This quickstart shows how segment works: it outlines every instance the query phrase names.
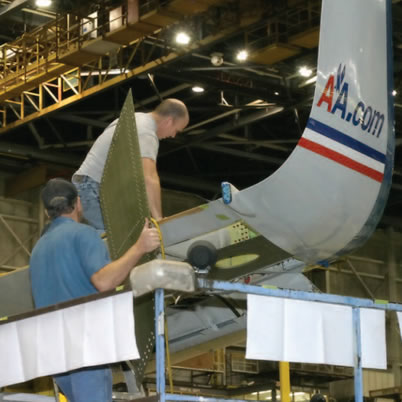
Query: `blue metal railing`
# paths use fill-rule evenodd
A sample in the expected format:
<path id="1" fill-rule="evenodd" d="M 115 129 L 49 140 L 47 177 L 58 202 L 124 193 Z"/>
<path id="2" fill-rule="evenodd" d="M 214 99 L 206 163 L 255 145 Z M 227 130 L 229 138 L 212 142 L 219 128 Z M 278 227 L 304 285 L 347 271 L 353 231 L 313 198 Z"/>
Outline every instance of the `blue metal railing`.
<path id="1" fill-rule="evenodd" d="M 363 402 L 363 383 L 361 350 L 360 308 L 368 308 L 397 311 L 402 311 L 402 304 L 390 303 L 383 301 L 336 295 L 275 288 L 265 288 L 257 286 L 202 279 L 198 279 L 198 288 L 207 291 L 228 292 L 232 293 L 234 292 L 291 299 L 320 302 L 351 306 L 352 311 L 354 334 L 354 380 L 355 402 Z M 155 323 L 156 345 L 156 388 L 161 402 L 170 401 L 213 402 L 241 402 L 245 400 L 206 397 L 166 393 L 165 386 L 166 382 L 165 369 L 164 319 L 164 289 L 157 289 L 155 292 Z"/>

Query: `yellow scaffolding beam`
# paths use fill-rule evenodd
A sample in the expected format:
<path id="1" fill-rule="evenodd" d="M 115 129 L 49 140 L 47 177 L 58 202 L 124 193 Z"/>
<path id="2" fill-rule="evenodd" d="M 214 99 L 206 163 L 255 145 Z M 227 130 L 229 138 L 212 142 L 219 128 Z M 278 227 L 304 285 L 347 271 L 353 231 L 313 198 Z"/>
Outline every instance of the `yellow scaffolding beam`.
<path id="1" fill-rule="evenodd" d="M 143 1 L 135 0 L 125 0 L 119 7 L 103 10 L 103 16 L 96 13 L 88 15 L 69 14 L 57 16 L 55 20 L 20 38 L 14 42 L 0 46 L 0 134 L 71 104 L 76 101 L 110 87 L 152 69 L 236 32 L 240 29 L 246 30 L 246 42 L 256 49 L 251 55 L 257 62 L 270 64 L 291 56 L 299 51 L 299 47 L 314 47 L 316 40 L 315 22 L 317 15 L 317 0 L 302 1 L 303 5 L 287 13 L 284 18 L 266 19 L 266 37 L 255 35 L 250 27 L 261 19 L 261 8 L 250 8 L 249 2 L 240 2 L 232 20 L 223 19 L 217 23 L 217 33 L 204 38 L 180 50 L 174 49 L 160 35 L 165 27 L 187 15 L 193 15 L 207 10 L 210 6 L 224 3 L 229 0 L 172 0 L 168 1 L 156 0 Z M 280 26 L 284 21 L 289 27 L 286 41 L 282 36 L 283 31 Z M 271 12 L 271 4 L 267 2 L 266 11 Z M 156 53 L 155 46 L 160 46 Z"/>
<path id="2" fill-rule="evenodd" d="M 164 46 L 165 55 L 155 58 L 129 70 L 128 66 L 144 40 L 138 40 L 129 46 L 119 49 L 119 51 L 131 52 L 126 63 L 120 63 L 117 68 L 120 74 L 114 75 L 109 67 L 103 69 L 104 59 L 102 55 L 95 56 L 94 60 L 85 64 L 85 72 L 83 67 L 73 67 L 63 63 L 64 68 L 59 70 L 59 75 L 45 80 L 45 76 L 41 77 L 43 81 L 35 80 L 36 86 L 20 86 L 24 89 L 20 93 L 16 90 L 9 94 L 9 98 L 2 101 L 8 104 L 8 100 L 18 96 L 18 103 L 11 110 L 14 114 L 10 115 L 10 107 L 4 107 L 0 111 L 3 115 L 3 125 L 0 129 L 0 134 L 29 122 L 46 114 L 62 108 L 76 101 L 117 84 L 179 57 L 186 53 L 191 52 L 233 33 L 241 27 L 245 27 L 258 21 L 259 12 L 252 17 L 248 14 L 245 18 L 234 21 L 231 25 L 226 24 L 226 28 L 220 30 L 218 34 L 209 36 L 178 51 Z M 23 117 L 21 112 L 24 104 L 28 100 L 35 110 L 28 114 L 26 109 Z M 44 106 L 43 98 L 46 94 L 47 102 L 53 102 L 52 104 Z M 79 51 L 81 56 L 86 49 L 83 44 Z M 88 42 L 90 44 L 95 42 L 96 38 Z M 15 110 L 19 105 L 20 111 Z M 21 93 L 26 95 L 20 97 Z"/>
<path id="3" fill-rule="evenodd" d="M 5 44 L 0 47 L 0 103 L 12 97 L 20 95 L 23 91 L 30 90 L 36 86 L 70 70 L 74 66 L 78 67 L 91 62 L 112 51 L 116 51 L 124 45 L 132 44 L 150 34 L 155 34 L 163 28 L 179 20 L 185 15 L 191 15 L 205 10 L 211 5 L 203 0 L 189 1 L 187 7 L 182 6 L 182 0 L 172 0 L 162 7 L 158 7 L 159 1 L 149 2 L 149 6 L 144 9 L 146 2 L 140 6 L 138 0 L 125 0 L 122 5 L 116 8 L 102 10 L 102 16 L 98 12 L 85 16 L 71 13 L 57 16 L 56 19 L 30 33 L 25 34 L 14 42 Z M 224 0 L 216 0 L 209 3 L 220 3 Z"/>

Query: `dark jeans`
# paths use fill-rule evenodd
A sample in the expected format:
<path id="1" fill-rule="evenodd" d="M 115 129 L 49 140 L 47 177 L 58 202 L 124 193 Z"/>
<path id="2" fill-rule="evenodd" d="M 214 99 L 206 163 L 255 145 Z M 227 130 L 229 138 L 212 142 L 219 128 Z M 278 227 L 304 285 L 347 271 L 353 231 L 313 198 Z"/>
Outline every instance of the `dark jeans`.
<path id="1" fill-rule="evenodd" d="M 54 376 L 54 379 L 63 393 L 67 398 L 69 402 L 112 402 L 112 376 L 111 369 L 107 366 L 96 366 L 72 371 L 67 373 Z"/>

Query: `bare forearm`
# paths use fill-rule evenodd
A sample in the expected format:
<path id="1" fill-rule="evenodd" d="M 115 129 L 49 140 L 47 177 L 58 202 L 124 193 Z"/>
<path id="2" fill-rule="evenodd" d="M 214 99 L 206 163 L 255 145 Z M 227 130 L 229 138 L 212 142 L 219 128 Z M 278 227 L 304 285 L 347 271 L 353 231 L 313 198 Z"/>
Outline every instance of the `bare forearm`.
<path id="1" fill-rule="evenodd" d="M 104 291 L 113 289 L 121 284 L 126 278 L 135 265 L 137 264 L 143 254 L 139 249 L 137 245 L 133 245 L 123 256 L 116 260 L 108 264 L 101 269 L 90 278 L 94 286 L 100 291 Z"/>
<path id="2" fill-rule="evenodd" d="M 158 176 L 150 178 L 146 178 L 146 188 L 148 199 L 149 205 L 151 212 L 152 216 L 156 219 L 162 219 L 161 191 L 159 177 Z"/>
<path id="3" fill-rule="evenodd" d="M 152 216 L 156 219 L 161 219 L 162 217 L 161 189 L 160 185 L 160 181 L 156 166 L 156 162 L 152 159 L 144 157 L 142 158 L 145 183 L 148 200 Z"/>

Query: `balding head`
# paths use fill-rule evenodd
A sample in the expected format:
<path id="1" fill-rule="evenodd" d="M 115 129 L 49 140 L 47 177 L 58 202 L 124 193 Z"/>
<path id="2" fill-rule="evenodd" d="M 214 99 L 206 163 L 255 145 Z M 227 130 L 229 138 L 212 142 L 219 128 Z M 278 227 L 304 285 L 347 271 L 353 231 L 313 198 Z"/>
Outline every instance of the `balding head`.
<path id="1" fill-rule="evenodd" d="M 163 100 L 155 109 L 154 112 L 158 115 L 162 117 L 172 117 L 175 119 L 189 119 L 188 111 L 186 105 L 182 101 L 172 98 Z"/>
<path id="2" fill-rule="evenodd" d="M 177 99 L 170 98 L 161 102 L 152 113 L 157 123 L 157 135 L 159 139 L 162 139 L 170 137 L 175 137 L 177 133 L 181 131 L 188 125 L 189 121 L 189 116 L 187 108 L 183 102 Z"/>

